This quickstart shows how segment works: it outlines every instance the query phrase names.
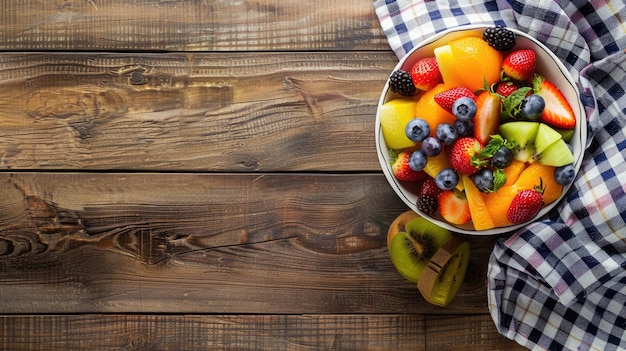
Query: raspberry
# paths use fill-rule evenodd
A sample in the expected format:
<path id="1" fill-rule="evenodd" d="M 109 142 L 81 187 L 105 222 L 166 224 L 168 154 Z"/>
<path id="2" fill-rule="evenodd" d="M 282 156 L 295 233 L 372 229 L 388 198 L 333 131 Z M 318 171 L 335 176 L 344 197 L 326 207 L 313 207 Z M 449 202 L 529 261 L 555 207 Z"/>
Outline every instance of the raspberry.
<path id="1" fill-rule="evenodd" d="M 389 79 L 389 86 L 392 92 L 397 93 L 404 96 L 413 96 L 416 92 L 416 88 L 412 80 L 412 78 L 409 72 L 402 70 L 395 70 L 391 75 Z"/>
<path id="2" fill-rule="evenodd" d="M 496 25 L 498 26 L 488 28 L 484 31 L 483 35 L 483 39 L 492 47 L 499 51 L 507 51 L 511 49 L 515 46 L 515 34 L 511 31 L 500 25 Z"/>

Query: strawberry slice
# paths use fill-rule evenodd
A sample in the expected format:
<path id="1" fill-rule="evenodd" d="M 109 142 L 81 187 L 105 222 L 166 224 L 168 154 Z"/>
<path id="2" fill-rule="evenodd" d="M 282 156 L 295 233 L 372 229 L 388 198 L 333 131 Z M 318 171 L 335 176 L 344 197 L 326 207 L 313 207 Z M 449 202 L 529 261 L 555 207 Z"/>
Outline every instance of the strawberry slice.
<path id="1" fill-rule="evenodd" d="M 441 82 L 442 82 L 442 77 L 435 56 L 423 58 L 417 61 L 410 70 L 410 74 L 413 82 L 416 88 L 423 91 L 427 91 L 433 88 Z"/>
<path id="2" fill-rule="evenodd" d="M 415 181 L 420 181 L 426 177 L 426 173 L 422 171 L 415 171 L 410 168 L 409 164 L 410 152 L 403 151 L 396 155 L 395 152 L 390 153 L 392 157 L 391 166 L 392 172 L 395 177 L 399 180 L 412 182 Z"/>
<path id="3" fill-rule="evenodd" d="M 434 95 L 433 100 L 438 104 L 447 111 L 451 113 L 454 102 L 458 99 L 462 97 L 468 97 L 476 100 L 476 95 L 469 89 L 465 87 L 460 86 L 458 87 L 452 88 L 441 92 Z"/>
<path id="4" fill-rule="evenodd" d="M 530 49 L 523 49 L 514 51 L 507 55 L 503 60 L 502 69 L 505 75 L 517 81 L 528 81 L 533 77 L 536 65 L 536 53 Z"/>
<path id="5" fill-rule="evenodd" d="M 497 134 L 500 120 L 501 101 L 498 95 L 483 90 L 476 99 L 477 111 L 474 120 L 474 136 L 482 145 L 486 145 L 491 138 L 491 135 Z"/>
<path id="6" fill-rule="evenodd" d="M 576 125 L 576 117 L 571 107 L 562 93 L 553 83 L 540 76 L 536 75 L 533 84 L 533 88 L 536 94 L 540 95 L 545 100 L 545 107 L 540 119 L 547 124 L 553 127 L 561 129 L 573 129 Z"/>
<path id="7" fill-rule="evenodd" d="M 468 200 L 461 192 L 452 190 L 446 190 L 441 193 L 438 198 L 438 211 L 447 221 L 453 224 L 463 224 L 470 221 L 471 217 Z"/>

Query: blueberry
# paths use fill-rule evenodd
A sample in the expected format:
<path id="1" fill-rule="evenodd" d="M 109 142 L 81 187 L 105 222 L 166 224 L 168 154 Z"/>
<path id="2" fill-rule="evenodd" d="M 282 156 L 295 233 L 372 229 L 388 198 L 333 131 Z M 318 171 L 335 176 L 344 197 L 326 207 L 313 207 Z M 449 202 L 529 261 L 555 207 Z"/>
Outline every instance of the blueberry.
<path id="1" fill-rule="evenodd" d="M 451 168 L 444 168 L 436 175 L 435 182 L 438 188 L 445 190 L 451 190 L 455 188 L 459 181 L 459 177 L 457 173 Z"/>
<path id="2" fill-rule="evenodd" d="M 422 142 L 425 138 L 429 136 L 430 132 L 430 128 L 428 124 L 424 119 L 420 118 L 414 118 L 408 122 L 405 128 L 405 132 L 407 137 L 412 141 L 417 142 Z"/>
<path id="3" fill-rule="evenodd" d="M 456 130 L 458 135 L 461 136 L 473 136 L 474 124 L 472 120 L 462 120 L 456 119 L 453 125 L 453 126 Z"/>
<path id="4" fill-rule="evenodd" d="M 433 157 L 439 155 L 443 148 L 443 146 L 440 140 L 434 137 L 428 137 L 422 142 L 421 146 L 421 150 L 425 155 L 429 157 Z"/>
<path id="5" fill-rule="evenodd" d="M 417 151 L 412 152 L 410 157 L 409 158 L 409 167 L 414 171 L 419 171 L 423 170 L 426 165 L 427 161 L 427 158 L 425 154 L 420 150 L 415 150 Z"/>
<path id="6" fill-rule="evenodd" d="M 492 157 L 492 165 L 497 168 L 502 169 L 506 168 L 512 163 L 514 156 L 512 151 L 503 145 Z"/>
<path id="7" fill-rule="evenodd" d="M 476 104 L 474 100 L 468 97 L 461 97 L 454 101 L 452 108 L 452 112 L 455 117 L 460 120 L 469 120 L 473 118 L 476 114 L 477 108 Z"/>
<path id="8" fill-rule="evenodd" d="M 524 98 L 521 103 L 520 109 L 520 113 L 523 118 L 531 120 L 534 120 L 540 117 L 545 107 L 545 101 L 541 96 L 536 94 L 532 94 Z"/>
<path id="9" fill-rule="evenodd" d="M 443 123 L 438 125 L 436 131 L 436 135 L 439 140 L 446 145 L 450 145 L 458 138 L 458 134 L 455 128 L 451 125 L 447 123 Z"/>
<path id="10" fill-rule="evenodd" d="M 477 172 L 474 179 L 474 182 L 477 188 L 482 192 L 489 192 L 493 191 L 494 187 L 494 177 L 493 172 L 489 169 L 485 168 Z"/>
<path id="11" fill-rule="evenodd" d="M 569 184 L 574 180 L 575 176 L 575 170 L 573 164 L 568 164 L 568 165 L 557 167 L 554 172 L 555 181 L 559 184 L 561 185 L 565 185 Z"/>

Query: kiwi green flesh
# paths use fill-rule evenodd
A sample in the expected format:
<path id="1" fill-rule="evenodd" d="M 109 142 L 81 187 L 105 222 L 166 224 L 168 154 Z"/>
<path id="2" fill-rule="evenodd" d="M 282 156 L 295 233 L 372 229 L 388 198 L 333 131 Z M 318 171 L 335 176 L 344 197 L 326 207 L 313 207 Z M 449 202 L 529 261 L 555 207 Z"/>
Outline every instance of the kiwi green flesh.
<path id="1" fill-rule="evenodd" d="M 388 248 L 391 259 L 396 269 L 403 277 L 411 282 L 416 283 L 429 260 L 440 247 L 451 238 L 452 234 L 447 230 L 436 225 L 421 217 L 418 217 L 408 222 L 405 227 L 406 232 L 401 232 L 395 235 L 389 243 Z"/>
<path id="2" fill-rule="evenodd" d="M 444 307 L 450 303 L 457 294 L 462 282 L 463 282 L 469 261 L 470 251 L 468 242 L 466 242 L 460 246 L 442 269 L 434 286 L 429 301 L 433 304 Z"/>

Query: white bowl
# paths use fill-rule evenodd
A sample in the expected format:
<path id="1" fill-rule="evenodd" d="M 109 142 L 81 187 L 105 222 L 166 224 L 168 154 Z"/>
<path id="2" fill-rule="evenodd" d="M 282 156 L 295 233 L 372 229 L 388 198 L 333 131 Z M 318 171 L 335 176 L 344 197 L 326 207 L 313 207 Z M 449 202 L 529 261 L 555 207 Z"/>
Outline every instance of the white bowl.
<path id="1" fill-rule="evenodd" d="M 579 91 L 575 82 L 564 65 L 553 53 L 537 40 L 518 30 L 509 27 L 516 35 L 516 45 L 514 49 L 534 49 L 537 56 L 536 71 L 554 83 L 561 91 L 571 106 L 577 119 L 574 135 L 569 143 L 573 149 L 575 170 L 578 174 L 582 161 L 584 148 L 587 136 L 587 124 L 585 111 L 579 97 Z M 384 140 L 380 126 L 380 106 L 391 99 L 402 97 L 390 91 L 388 82 L 384 88 L 379 101 L 376 119 L 375 134 L 379 161 L 384 174 L 392 188 L 406 205 L 414 211 L 438 225 L 454 232 L 476 235 L 490 235 L 510 232 L 537 220 L 547 214 L 563 197 L 572 184 L 564 186 L 562 195 L 555 201 L 543 207 L 536 216 L 527 222 L 519 224 L 485 230 L 474 230 L 472 223 L 462 225 L 454 225 L 449 223 L 438 214 L 427 215 L 416 208 L 416 183 L 400 182 L 393 176 L 390 165 L 391 156 Z M 456 39 L 470 35 L 481 36 L 487 25 L 468 25 L 449 29 L 436 34 L 420 43 L 399 61 L 394 70 L 402 69 L 408 71 L 419 58 L 434 56 L 433 49 Z"/>

